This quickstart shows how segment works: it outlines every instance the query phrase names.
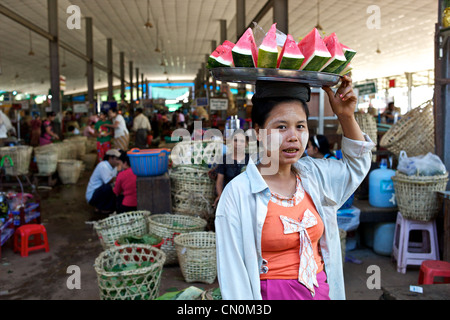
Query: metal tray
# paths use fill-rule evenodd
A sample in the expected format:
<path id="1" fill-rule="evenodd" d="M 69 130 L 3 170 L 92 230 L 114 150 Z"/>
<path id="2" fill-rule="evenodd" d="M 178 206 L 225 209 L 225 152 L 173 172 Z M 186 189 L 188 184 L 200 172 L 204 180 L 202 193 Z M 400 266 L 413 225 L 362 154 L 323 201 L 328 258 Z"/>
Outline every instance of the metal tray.
<path id="1" fill-rule="evenodd" d="M 233 82 L 251 84 L 255 84 L 257 80 L 283 81 L 286 82 L 295 82 L 308 84 L 313 87 L 332 86 L 336 85 L 339 81 L 341 77 L 340 75 L 328 73 L 309 71 L 281 69 L 261 68 L 226 67 L 216 68 L 209 70 L 216 80 L 227 82 Z"/>

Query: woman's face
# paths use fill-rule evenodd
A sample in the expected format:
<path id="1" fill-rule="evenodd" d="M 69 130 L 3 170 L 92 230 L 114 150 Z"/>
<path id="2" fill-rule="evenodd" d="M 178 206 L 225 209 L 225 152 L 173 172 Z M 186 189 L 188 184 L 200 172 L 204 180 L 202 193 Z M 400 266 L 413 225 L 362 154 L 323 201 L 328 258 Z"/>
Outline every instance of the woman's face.
<path id="1" fill-rule="evenodd" d="M 233 138 L 233 145 L 235 153 L 236 155 L 238 151 L 243 151 L 245 150 L 246 142 L 246 137 L 242 134 L 236 134 Z"/>
<path id="2" fill-rule="evenodd" d="M 110 119 L 111 117 L 111 119 L 115 117 L 115 113 L 111 110 L 108 110 L 108 115 Z"/>
<path id="3" fill-rule="evenodd" d="M 315 157 L 318 152 L 318 149 L 312 145 L 311 141 L 308 141 L 308 143 L 307 152 L 308 156 Z"/>
<path id="4" fill-rule="evenodd" d="M 265 146 L 268 157 L 276 157 L 272 150 L 278 150 L 279 165 L 292 164 L 298 161 L 303 154 L 307 146 L 309 135 L 307 124 L 307 117 L 303 107 L 300 102 L 296 101 L 279 103 L 271 112 L 265 123 L 263 129 L 267 129 L 267 142 Z M 258 134 L 261 140 L 261 131 L 259 130 Z"/>

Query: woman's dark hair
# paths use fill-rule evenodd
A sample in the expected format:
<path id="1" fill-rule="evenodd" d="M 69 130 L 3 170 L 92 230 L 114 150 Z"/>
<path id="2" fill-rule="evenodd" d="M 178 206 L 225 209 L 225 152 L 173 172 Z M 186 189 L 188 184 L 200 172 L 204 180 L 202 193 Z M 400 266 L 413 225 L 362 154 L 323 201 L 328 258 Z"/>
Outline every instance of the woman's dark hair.
<path id="1" fill-rule="evenodd" d="M 53 111 L 48 112 L 46 113 L 47 117 L 47 118 L 52 116 L 56 116 L 56 113 Z"/>
<path id="2" fill-rule="evenodd" d="M 116 107 L 111 107 L 109 110 L 115 113 L 119 112 L 118 111 Z"/>
<path id="3" fill-rule="evenodd" d="M 253 105 L 251 115 L 253 125 L 258 124 L 259 127 L 263 127 L 272 110 L 280 103 L 286 103 L 295 101 L 300 102 L 305 112 L 308 121 L 309 115 L 309 110 L 307 104 L 302 100 L 294 98 L 286 98 L 282 97 L 280 98 L 252 98 Z"/>
<path id="4" fill-rule="evenodd" d="M 324 155 L 325 155 L 329 154 L 334 156 L 334 154 L 330 149 L 329 143 L 327 138 L 323 135 L 314 135 L 309 137 L 309 139 L 312 146 L 318 148 L 319 152 Z"/>
<path id="5" fill-rule="evenodd" d="M 121 154 L 119 158 L 123 163 L 127 163 L 127 165 L 131 167 L 130 160 L 128 156 L 126 151 L 120 150 L 119 151 Z"/>

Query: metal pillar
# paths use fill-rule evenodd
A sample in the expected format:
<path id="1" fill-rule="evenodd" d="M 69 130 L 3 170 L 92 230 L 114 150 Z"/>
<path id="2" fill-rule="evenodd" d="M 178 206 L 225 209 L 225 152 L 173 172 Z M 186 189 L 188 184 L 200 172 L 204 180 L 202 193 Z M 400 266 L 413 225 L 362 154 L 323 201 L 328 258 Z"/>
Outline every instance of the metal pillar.
<path id="1" fill-rule="evenodd" d="M 108 75 L 107 73 L 108 79 L 108 101 L 113 101 L 113 54 L 113 50 L 112 39 L 108 38 L 107 41 L 107 61 Z"/>
<path id="2" fill-rule="evenodd" d="M 49 31 L 53 38 L 53 39 L 49 41 L 50 70 L 51 94 L 52 94 L 51 105 L 52 110 L 56 113 L 61 112 L 61 102 L 60 81 L 59 58 L 59 50 L 58 23 L 58 0 L 47 0 L 48 8 L 48 21 Z"/>
<path id="3" fill-rule="evenodd" d="M 143 101 L 144 97 L 144 92 L 148 91 L 147 90 L 147 89 L 146 87 L 144 91 L 144 75 L 145 74 L 141 73 L 141 88 L 142 86 L 141 97 Z"/>
<path id="4" fill-rule="evenodd" d="M 220 41 L 221 45 L 226 39 L 227 41 L 227 21 L 225 19 L 221 19 L 220 22 Z"/>
<path id="5" fill-rule="evenodd" d="M 284 33 L 284 34 L 288 34 L 288 0 L 273 0 L 273 22 L 278 24 L 277 25 L 277 29 Z"/>
<path id="6" fill-rule="evenodd" d="M 136 93 L 137 91 L 136 96 L 136 100 L 140 100 L 140 96 L 139 81 L 139 68 L 136 68 Z"/>
<path id="7" fill-rule="evenodd" d="M 121 83 L 120 87 L 121 93 L 120 95 L 122 100 L 125 100 L 125 61 L 124 52 L 120 52 L 120 79 Z"/>
<path id="8" fill-rule="evenodd" d="M 91 108 L 94 108 L 94 68 L 93 61 L 94 57 L 93 42 L 93 29 L 92 18 L 86 16 L 86 56 L 88 57 L 87 68 L 87 88 L 88 93 L 87 98 Z"/>
<path id="9" fill-rule="evenodd" d="M 237 35 L 236 42 L 242 36 L 246 29 L 245 20 L 245 0 L 236 0 L 236 37 Z"/>
<path id="10" fill-rule="evenodd" d="M 408 94 L 408 109 L 406 110 L 410 111 L 412 108 L 412 93 L 413 77 L 413 73 L 410 73 L 406 72 L 405 75 L 407 80 Z"/>
<path id="11" fill-rule="evenodd" d="M 131 61 L 129 62 L 129 66 L 130 84 L 130 106 L 132 109 L 134 105 L 133 92 L 133 62 Z"/>
<path id="12" fill-rule="evenodd" d="M 445 7 L 444 5 L 445 1 L 439 0 L 438 13 L 438 22 L 435 29 L 435 78 L 434 105 L 435 127 L 435 137 L 436 153 L 441 159 L 448 170 L 450 167 L 450 108 L 448 107 L 450 104 L 450 29 L 442 29 L 442 13 Z M 450 182 L 448 182 L 446 191 L 450 186 Z"/>

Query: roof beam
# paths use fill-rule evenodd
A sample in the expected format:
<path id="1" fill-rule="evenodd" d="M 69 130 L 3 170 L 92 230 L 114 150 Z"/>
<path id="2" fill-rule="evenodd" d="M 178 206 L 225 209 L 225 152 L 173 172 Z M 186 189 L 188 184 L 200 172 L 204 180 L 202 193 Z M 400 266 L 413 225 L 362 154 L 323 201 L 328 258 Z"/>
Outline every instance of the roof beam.
<path id="1" fill-rule="evenodd" d="M 55 37 L 47 31 L 41 28 L 32 22 L 28 20 L 1 4 L 0 5 L 0 14 L 1 14 L 7 17 L 25 27 L 39 35 L 50 41 L 54 41 Z M 75 56 L 85 61 L 85 62 L 89 62 L 89 59 L 86 54 L 85 54 L 68 44 L 60 40 L 59 42 L 59 46 Z M 105 72 L 108 72 L 108 68 L 105 66 L 93 60 L 93 64 L 96 68 Z M 120 79 L 120 75 L 116 73 L 112 73 L 114 77 Z M 128 84 L 127 80 L 124 82 Z"/>

